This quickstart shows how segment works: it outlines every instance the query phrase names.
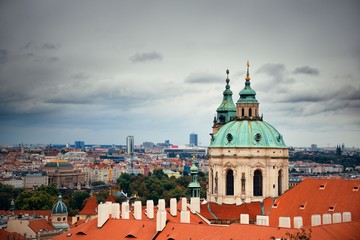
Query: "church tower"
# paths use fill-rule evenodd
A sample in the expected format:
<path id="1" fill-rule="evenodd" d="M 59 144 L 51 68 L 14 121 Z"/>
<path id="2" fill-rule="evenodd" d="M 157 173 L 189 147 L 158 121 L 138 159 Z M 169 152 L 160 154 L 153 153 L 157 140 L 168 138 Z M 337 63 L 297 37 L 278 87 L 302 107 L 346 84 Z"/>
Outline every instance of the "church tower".
<path id="1" fill-rule="evenodd" d="M 227 77 L 227 85 L 224 94 L 223 102 L 217 110 L 216 124 L 214 123 L 213 131 L 209 148 L 209 177 L 207 195 L 207 200 L 213 202 L 220 204 L 235 204 L 239 205 L 245 202 L 261 201 L 267 197 L 278 197 L 288 189 L 288 149 L 284 142 L 282 135 L 271 125 L 263 120 L 262 116 L 259 115 L 259 104 L 256 98 L 256 93 L 251 87 L 250 81 L 249 64 L 248 62 L 245 80 L 245 86 L 239 93 L 239 98 L 236 104 L 235 111 L 235 115 L 233 115 L 233 108 L 227 112 L 222 112 L 219 115 L 219 108 L 224 105 L 224 102 L 232 103 L 232 94 L 229 94 L 230 89 Z M 225 118 L 224 123 L 218 120 L 224 114 Z"/>
<path id="2" fill-rule="evenodd" d="M 223 99 L 220 105 L 217 109 L 217 113 L 215 117 L 214 116 L 213 127 L 213 131 L 212 135 L 216 133 L 220 127 L 224 125 L 230 121 L 234 120 L 236 115 L 236 108 L 232 98 L 232 91 L 230 90 L 230 86 L 229 84 L 230 80 L 228 76 L 229 74 L 229 70 L 227 70 L 226 73 L 227 74 L 226 83 L 225 89 L 223 93 Z"/>

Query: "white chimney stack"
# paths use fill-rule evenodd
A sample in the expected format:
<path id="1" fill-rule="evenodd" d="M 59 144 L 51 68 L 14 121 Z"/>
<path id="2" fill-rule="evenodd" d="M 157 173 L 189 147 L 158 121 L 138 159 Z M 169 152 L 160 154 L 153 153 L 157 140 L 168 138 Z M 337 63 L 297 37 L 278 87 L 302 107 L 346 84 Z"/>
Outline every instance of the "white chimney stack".
<path id="1" fill-rule="evenodd" d="M 258 215 L 256 217 L 256 225 L 269 226 L 269 218 L 268 216 Z"/>
<path id="2" fill-rule="evenodd" d="M 177 216 L 177 202 L 176 198 L 171 198 L 170 201 L 170 214 L 173 216 Z"/>
<path id="3" fill-rule="evenodd" d="M 180 210 L 185 211 L 187 210 L 187 200 L 184 196 L 181 200 L 182 202 L 182 209 Z"/>
<path id="4" fill-rule="evenodd" d="M 135 201 L 134 206 L 134 218 L 137 220 L 141 220 L 142 218 L 142 206 L 141 201 Z"/>
<path id="5" fill-rule="evenodd" d="M 158 204 L 158 210 L 165 210 L 165 200 L 163 199 L 159 199 Z"/>
<path id="6" fill-rule="evenodd" d="M 240 223 L 243 224 L 249 224 L 249 214 L 240 214 Z"/>
<path id="7" fill-rule="evenodd" d="M 129 202 L 123 202 L 121 205 L 121 215 L 122 219 L 129 219 Z"/>
<path id="8" fill-rule="evenodd" d="M 342 221 L 341 216 L 342 218 L 341 213 L 333 213 L 333 223 L 341 223 Z"/>
<path id="9" fill-rule="evenodd" d="M 190 204 L 191 212 L 193 213 L 197 212 L 200 213 L 200 198 L 198 197 L 192 197 L 190 200 Z"/>
<path id="10" fill-rule="evenodd" d="M 322 219 L 322 223 L 325 224 L 331 224 L 332 222 L 332 218 L 331 214 L 327 213 L 325 213 L 324 215 L 323 213 Z"/>
<path id="11" fill-rule="evenodd" d="M 343 222 L 351 222 L 351 212 L 343 212 Z"/>
<path id="12" fill-rule="evenodd" d="M 287 228 L 291 228 L 291 221 L 290 217 L 279 217 L 279 227 Z"/>
<path id="13" fill-rule="evenodd" d="M 157 211 L 156 222 L 156 230 L 157 232 L 161 231 L 165 228 L 167 219 L 166 212 L 165 210 L 159 210 Z"/>
<path id="14" fill-rule="evenodd" d="M 149 219 L 153 219 L 154 217 L 154 204 L 153 200 L 147 200 L 146 207 L 146 214 Z"/>
<path id="15" fill-rule="evenodd" d="M 321 225 L 321 215 L 317 214 L 316 215 L 312 215 L 311 218 L 311 226 L 317 226 Z"/>
<path id="16" fill-rule="evenodd" d="M 294 228 L 297 228 L 298 229 L 303 227 L 303 220 L 301 216 L 298 216 L 294 217 Z"/>
<path id="17" fill-rule="evenodd" d="M 102 227 L 108 219 L 109 217 L 109 212 L 107 204 L 102 204 L 101 202 L 98 206 L 98 214 L 97 227 Z"/>
<path id="18" fill-rule="evenodd" d="M 112 203 L 111 208 L 111 210 L 112 218 L 117 219 L 121 218 L 120 217 L 120 204 L 118 203 Z"/>

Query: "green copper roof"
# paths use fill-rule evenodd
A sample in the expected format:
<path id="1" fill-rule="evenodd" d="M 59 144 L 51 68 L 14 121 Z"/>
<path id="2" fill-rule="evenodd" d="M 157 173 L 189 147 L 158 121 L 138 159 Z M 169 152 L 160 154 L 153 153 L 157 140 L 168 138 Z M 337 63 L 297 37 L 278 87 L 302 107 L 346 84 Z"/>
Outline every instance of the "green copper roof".
<path id="1" fill-rule="evenodd" d="M 209 147 L 234 147 L 275 148 L 288 148 L 285 144 L 281 134 L 272 126 L 270 124 L 260 120 L 252 121 L 244 120 L 242 121 L 232 121 L 226 124 L 219 129 L 217 133 L 213 135 L 213 138 Z"/>
<path id="2" fill-rule="evenodd" d="M 239 93 L 240 97 L 238 101 L 236 102 L 241 103 L 256 103 L 258 102 L 255 97 L 256 93 L 251 87 L 250 85 L 250 81 L 248 79 L 245 83 L 245 87 Z"/>
<path id="3" fill-rule="evenodd" d="M 225 123 L 231 121 L 236 115 L 236 107 L 233 101 L 232 96 L 232 91 L 230 90 L 230 86 L 229 84 L 230 80 L 227 75 L 226 81 L 226 85 L 225 89 L 223 93 L 223 99 L 220 105 L 217 109 L 217 122 L 220 123 Z M 226 73 L 229 74 L 229 70 L 227 70 Z"/>
<path id="4" fill-rule="evenodd" d="M 54 206 L 52 210 L 52 214 L 60 214 L 60 215 L 64 214 L 68 214 L 68 211 L 66 205 L 62 202 L 62 198 L 61 194 L 58 198 L 58 201 Z"/>

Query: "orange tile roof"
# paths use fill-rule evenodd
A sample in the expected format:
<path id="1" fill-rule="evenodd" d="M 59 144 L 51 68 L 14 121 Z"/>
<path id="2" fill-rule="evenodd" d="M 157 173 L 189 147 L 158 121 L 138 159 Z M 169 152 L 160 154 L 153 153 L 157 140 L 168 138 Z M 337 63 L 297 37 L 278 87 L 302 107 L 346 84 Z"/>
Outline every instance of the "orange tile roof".
<path id="1" fill-rule="evenodd" d="M 156 233 L 156 221 L 133 220 L 115 219 L 110 219 L 100 228 L 97 227 L 97 218 L 92 220 L 87 223 L 82 225 L 53 238 L 53 240 L 58 240 L 65 239 L 63 240 L 82 239 L 99 239 L 103 240 L 122 239 L 128 238 L 147 239 L 152 239 Z M 72 235 L 68 237 L 69 233 Z"/>
<path id="2" fill-rule="evenodd" d="M 215 234 L 225 228 L 225 227 L 221 226 L 196 224 L 178 223 L 167 223 L 167 224 L 163 231 L 159 233 L 159 235 L 155 238 L 158 240 L 164 240 L 173 239 L 180 240 L 185 239 L 183 240 L 194 239 L 203 239 L 205 235 L 206 236 L 211 236 Z"/>
<path id="3" fill-rule="evenodd" d="M 254 220 L 256 219 L 256 215 L 260 215 L 261 213 L 261 203 L 259 202 L 247 203 L 241 205 L 237 205 L 233 204 L 231 205 L 225 204 L 219 205 L 215 203 L 209 202 L 208 203 L 200 205 L 200 211 L 201 215 L 210 220 L 214 219 L 231 220 L 240 219 L 240 214 L 244 213 L 245 214 L 249 214 L 249 216 L 250 220 Z M 210 207 L 211 213 L 209 210 Z M 215 216 L 212 215 L 214 214 Z"/>
<path id="4" fill-rule="evenodd" d="M 43 219 L 34 219 L 29 221 L 29 227 L 36 233 L 44 230 L 48 231 L 56 229 L 48 222 L 50 221 Z"/>
<path id="5" fill-rule="evenodd" d="M 51 215 L 51 210 L 14 210 L 14 215 L 22 215 L 37 216 L 41 216 L 45 218 L 46 216 L 50 217 Z"/>
<path id="6" fill-rule="evenodd" d="M 24 240 L 24 237 L 18 233 L 14 232 L 9 232 L 3 229 L 0 229 L 0 239 L 9 239 Z"/>
<path id="7" fill-rule="evenodd" d="M 97 215 L 97 207 L 98 205 L 95 197 L 91 196 L 87 201 L 84 207 L 79 213 L 79 215 Z"/>
<path id="8" fill-rule="evenodd" d="M 311 226 L 311 215 L 316 214 L 351 212 L 352 220 L 360 220 L 360 180 L 347 180 L 325 179 L 312 179 L 308 178 L 303 180 L 302 182 L 275 200 L 277 207 L 271 209 L 269 217 L 270 225 L 275 227 L 278 226 L 278 220 L 280 216 L 289 217 L 302 216 L 304 226 Z M 356 186 L 358 190 L 353 190 Z M 301 205 L 303 205 L 303 209 L 301 209 Z M 333 206 L 333 210 L 329 209 Z M 321 190 L 321 184 L 323 187 Z"/>

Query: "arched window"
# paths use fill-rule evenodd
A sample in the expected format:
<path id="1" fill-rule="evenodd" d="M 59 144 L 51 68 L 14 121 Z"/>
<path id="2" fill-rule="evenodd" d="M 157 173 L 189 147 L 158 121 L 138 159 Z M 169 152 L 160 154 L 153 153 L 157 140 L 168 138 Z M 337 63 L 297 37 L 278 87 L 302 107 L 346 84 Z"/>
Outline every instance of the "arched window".
<path id="1" fill-rule="evenodd" d="M 225 123 L 225 117 L 226 116 L 222 115 L 219 117 L 220 123 Z"/>
<path id="2" fill-rule="evenodd" d="M 262 174 L 260 170 L 256 170 L 254 173 L 253 182 L 253 192 L 254 196 L 262 196 Z"/>
<path id="3" fill-rule="evenodd" d="M 243 107 L 242 109 L 242 117 L 244 117 L 245 113 L 243 112 L 245 112 Z"/>
<path id="4" fill-rule="evenodd" d="M 279 170 L 278 173 L 278 195 L 279 197 L 282 193 L 282 170 Z"/>
<path id="5" fill-rule="evenodd" d="M 252 110 L 253 109 L 249 108 L 249 114 L 248 114 L 251 118 L 252 114 Z"/>
<path id="6" fill-rule="evenodd" d="M 228 170 L 226 176 L 226 195 L 234 195 L 234 179 L 233 172 L 232 170 Z"/>

